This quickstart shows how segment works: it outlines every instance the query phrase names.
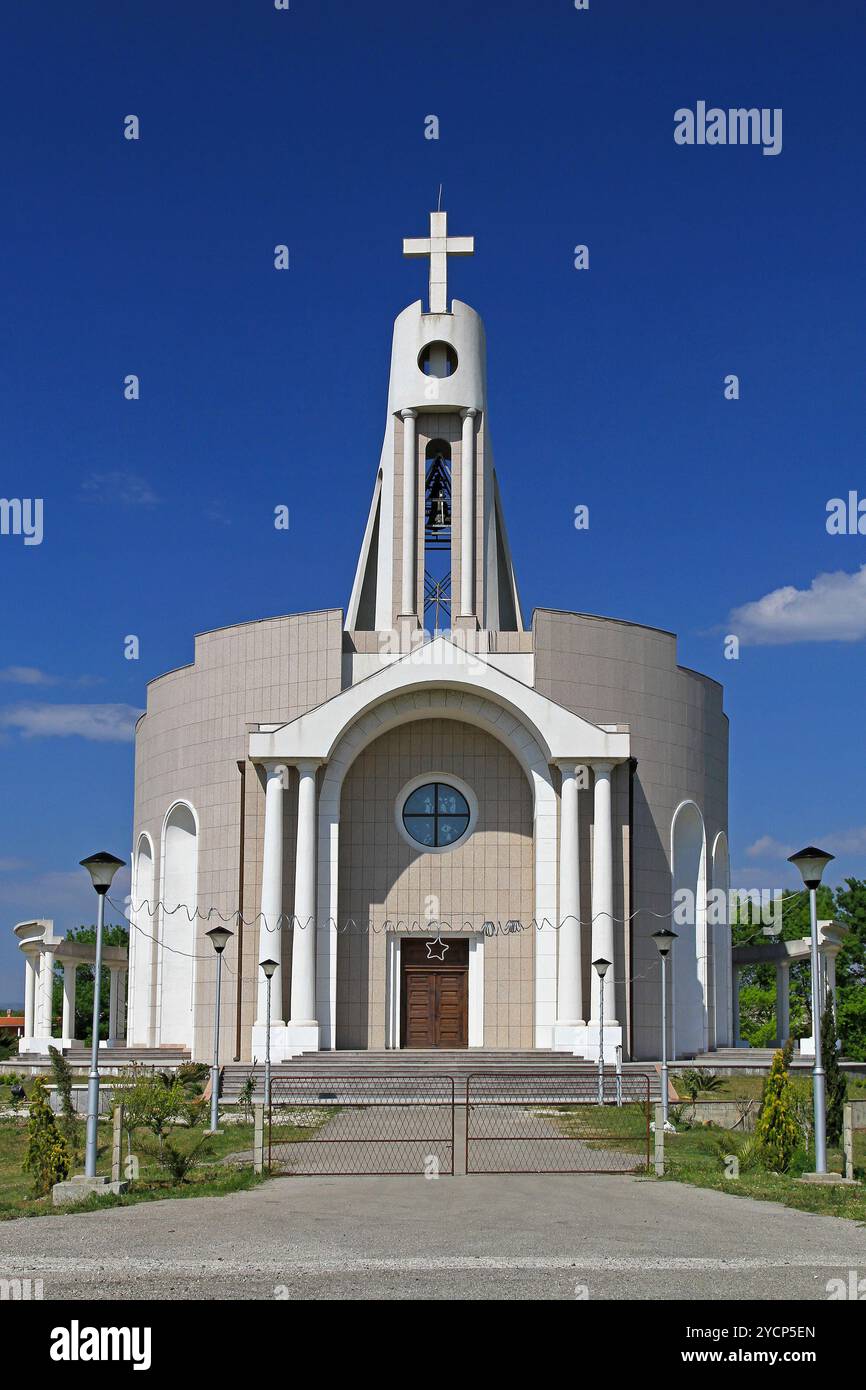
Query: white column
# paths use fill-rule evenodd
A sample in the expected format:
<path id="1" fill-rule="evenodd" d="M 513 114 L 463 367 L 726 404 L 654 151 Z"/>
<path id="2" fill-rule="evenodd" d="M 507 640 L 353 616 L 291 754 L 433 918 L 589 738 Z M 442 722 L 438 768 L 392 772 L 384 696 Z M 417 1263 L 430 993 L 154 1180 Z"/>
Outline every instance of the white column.
<path id="1" fill-rule="evenodd" d="M 777 1043 L 780 1047 L 784 1045 L 790 1033 L 789 982 L 789 973 L 790 967 L 788 961 L 779 961 L 776 965 L 776 1035 Z"/>
<path id="2" fill-rule="evenodd" d="M 63 962 L 63 1008 L 61 1035 L 65 1040 L 74 1038 L 77 961 L 67 960 Z"/>
<path id="3" fill-rule="evenodd" d="M 417 413 L 413 410 L 402 410 L 401 415 L 404 427 L 403 440 L 403 510 L 402 521 L 403 543 L 401 595 L 401 614 L 413 614 L 417 612 L 416 593 L 416 539 L 417 527 L 416 494 L 417 455 L 416 444 L 416 423 Z"/>
<path id="4" fill-rule="evenodd" d="M 282 964 L 282 932 L 281 928 L 283 873 L 283 794 L 287 773 L 283 765 L 267 764 L 266 772 L 264 834 L 259 931 L 259 962 L 270 958 Z M 281 969 L 276 969 L 271 982 L 271 1026 L 283 1024 L 282 1009 L 282 984 Z M 267 1019 L 267 982 L 263 972 L 259 970 L 256 1023 L 265 1026 Z"/>
<path id="5" fill-rule="evenodd" d="M 119 972 L 118 987 L 117 1019 L 118 1039 L 125 1041 L 127 1034 L 127 988 L 128 970 L 121 967 Z"/>
<path id="6" fill-rule="evenodd" d="M 109 998 L 108 1033 L 108 1043 L 111 1047 L 116 1043 L 117 1035 L 118 991 L 118 983 L 119 969 L 112 965 L 109 969 L 110 979 Z"/>
<path id="7" fill-rule="evenodd" d="M 731 1010 L 732 1014 L 732 1045 L 737 1048 L 741 1043 L 740 1031 L 740 1016 L 739 999 L 740 977 L 740 968 L 738 964 L 732 964 Z"/>
<path id="8" fill-rule="evenodd" d="M 825 996 L 829 992 L 834 1013 L 836 1012 L 836 958 L 838 953 L 836 949 L 830 949 L 825 952 Z M 825 1004 L 822 1000 L 822 1009 Z"/>
<path id="9" fill-rule="evenodd" d="M 37 1035 L 44 1038 L 50 1038 L 52 1034 L 52 1009 L 53 967 L 54 957 L 53 953 L 44 949 L 41 953 L 39 979 L 39 1021 L 37 1029 Z"/>
<path id="10" fill-rule="evenodd" d="M 317 763 L 310 761 L 298 762 L 299 779 L 293 937 L 290 1024 L 316 1025 L 315 967 L 316 963 L 316 895 Z"/>
<path id="11" fill-rule="evenodd" d="M 25 1013 L 24 1038 L 30 1038 L 35 1037 L 37 968 L 33 956 L 29 953 L 25 953 Z"/>
<path id="12" fill-rule="evenodd" d="M 596 761 L 593 765 L 594 777 L 594 817 L 592 871 L 592 960 L 602 957 L 611 962 L 605 981 L 605 1009 L 604 1026 L 616 1025 L 614 983 L 616 976 L 616 964 L 614 947 L 613 884 L 612 792 L 611 783 L 613 763 Z M 591 1021 L 599 1023 L 599 979 L 596 971 L 591 969 Z"/>
<path id="13" fill-rule="evenodd" d="M 462 410 L 461 481 L 461 571 L 460 616 L 472 616 L 475 611 L 475 576 L 474 553 L 475 527 L 475 420 L 477 412 L 473 407 Z"/>
<path id="14" fill-rule="evenodd" d="M 583 1025 L 581 964 L 578 790 L 577 769 L 573 763 L 561 767 L 562 781 L 560 817 L 557 1025 Z"/>

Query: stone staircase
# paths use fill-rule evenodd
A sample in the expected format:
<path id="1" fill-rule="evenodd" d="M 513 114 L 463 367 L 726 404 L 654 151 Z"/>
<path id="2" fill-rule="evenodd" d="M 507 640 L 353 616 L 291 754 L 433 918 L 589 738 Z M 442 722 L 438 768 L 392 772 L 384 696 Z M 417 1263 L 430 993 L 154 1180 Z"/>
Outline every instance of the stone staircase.
<path id="1" fill-rule="evenodd" d="M 190 1050 L 181 1045 L 165 1045 L 153 1048 L 121 1044 L 110 1047 L 99 1047 L 99 1071 L 109 1070 L 114 1071 L 137 1063 L 155 1069 L 173 1070 L 179 1066 L 191 1062 Z M 64 1057 L 75 1070 L 90 1068 L 91 1050 L 81 1045 L 74 1045 L 64 1053 Z"/>
<path id="2" fill-rule="evenodd" d="M 497 1049 L 430 1050 L 340 1050 L 305 1054 L 291 1061 L 271 1065 L 272 1079 L 298 1077 L 336 1081 L 354 1078 L 373 1081 L 378 1077 L 405 1075 L 407 1079 L 441 1075 L 453 1077 L 458 1098 L 464 1093 L 467 1077 L 480 1074 L 484 1076 L 507 1072 L 527 1078 L 535 1073 L 551 1076 L 597 1076 L 597 1065 L 574 1058 L 573 1054 L 540 1049 L 515 1050 Z M 257 1093 L 263 1088 L 264 1063 L 258 1061 L 254 1068 L 251 1063 L 227 1063 L 223 1069 L 221 1097 L 228 1104 L 235 1103 L 249 1075 L 255 1072 Z M 647 1075 L 650 1079 L 650 1099 L 657 1100 L 660 1096 L 659 1074 L 655 1064 L 623 1063 L 623 1075 Z M 614 1067 L 605 1068 L 608 1088 L 613 1087 Z"/>

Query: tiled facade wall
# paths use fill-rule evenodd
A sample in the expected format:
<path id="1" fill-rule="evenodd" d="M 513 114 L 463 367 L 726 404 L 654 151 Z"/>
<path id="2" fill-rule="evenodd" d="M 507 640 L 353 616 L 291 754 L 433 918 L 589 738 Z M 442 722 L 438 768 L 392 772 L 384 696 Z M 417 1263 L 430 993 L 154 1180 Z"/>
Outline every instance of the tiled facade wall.
<path id="1" fill-rule="evenodd" d="M 631 1006 L 634 1057 L 660 1056 L 658 957 L 651 935 L 664 920 L 649 913 L 671 913 L 670 836 L 673 814 L 682 799 L 693 799 L 703 812 L 706 834 L 708 869 L 713 842 L 719 830 L 727 831 L 728 723 L 722 708 L 722 688 L 714 681 L 677 666 L 675 636 L 660 631 L 583 615 L 537 610 L 534 620 L 536 689 L 595 724 L 629 723 L 632 752 L 638 763 L 634 784 L 633 845 L 634 867 L 633 907 L 642 909 L 632 926 L 631 1001 L 617 997 L 617 1010 Z M 619 767 L 614 774 L 617 903 L 614 910 L 619 918 L 627 916 L 628 818 L 628 775 Z M 617 950 L 628 960 L 628 928 L 621 921 L 617 928 Z M 712 993 L 712 939 L 710 935 L 709 987 Z M 581 815 L 588 796 L 580 796 Z"/>
<path id="2" fill-rule="evenodd" d="M 188 800 L 199 816 L 198 908 L 232 914 L 238 908 L 241 779 L 237 763 L 246 759 L 248 723 L 286 721 L 340 692 L 343 614 L 338 610 L 325 611 L 240 625 L 204 634 L 195 640 L 195 662 L 149 684 L 147 712 L 137 729 L 134 847 L 142 831 L 150 832 L 155 849 L 155 894 L 161 897 L 161 838 L 164 817 L 175 800 Z M 264 792 L 257 768 L 246 762 L 243 913 L 248 920 L 258 914 L 261 874 Z M 195 1056 L 210 1056 L 216 958 L 204 932 L 219 919 L 214 915 L 210 922 L 199 920 L 196 927 L 196 1008 Z M 243 1055 L 247 1059 L 257 988 L 258 928 L 245 928 L 240 977 Z M 226 947 L 223 977 L 222 1052 L 229 1059 L 235 1055 L 238 982 L 238 936 Z M 287 911 L 291 911 L 295 831 L 296 783 L 294 776 L 285 799 L 285 882 L 288 886 Z M 285 998 L 291 952 L 288 941 L 284 947 Z"/>
<path id="3" fill-rule="evenodd" d="M 341 805 L 339 918 L 341 925 L 354 920 L 361 930 L 343 930 L 338 939 L 337 994 L 337 1047 L 382 1048 L 385 1042 L 386 920 L 396 923 L 424 922 L 428 899 L 438 899 L 438 918 L 455 928 L 469 924 L 479 930 L 484 920 L 531 922 L 533 915 L 533 852 L 531 791 L 525 774 L 505 747 L 487 733 L 457 721 L 423 719 L 398 728 L 374 741 L 357 759 L 344 780 Z M 436 856 L 413 850 L 395 828 L 395 802 L 407 781 L 429 771 L 455 774 L 471 786 L 480 803 L 477 823 L 469 841 L 450 852 Z M 535 933 L 527 931 L 486 939 L 484 946 L 484 1045 L 491 1047 L 532 1047 Z M 378 930 L 367 931 L 370 920 Z"/>

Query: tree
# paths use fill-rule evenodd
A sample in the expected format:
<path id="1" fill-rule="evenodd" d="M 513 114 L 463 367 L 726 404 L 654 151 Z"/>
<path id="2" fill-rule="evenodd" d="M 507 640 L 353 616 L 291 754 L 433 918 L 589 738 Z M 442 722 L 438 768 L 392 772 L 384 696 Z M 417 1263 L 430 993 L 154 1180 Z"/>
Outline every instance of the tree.
<path id="1" fill-rule="evenodd" d="M 844 886 L 836 889 L 834 917 L 848 927 L 849 932 L 837 958 L 836 968 L 837 990 L 837 1008 L 836 1021 L 844 1055 L 854 1060 L 866 1061 L 866 957 L 866 880 L 847 878 Z"/>
<path id="2" fill-rule="evenodd" d="M 79 967 L 76 974 L 76 1003 L 73 1036 L 90 1045 L 92 1038 L 94 967 L 85 965 Z M 107 1039 L 109 1010 L 110 976 L 108 968 L 104 966 L 101 973 L 100 1008 L 100 1038 Z M 128 947 L 129 934 L 126 926 L 106 924 L 103 930 L 103 946 Z M 62 966 L 56 966 L 54 975 L 52 1005 L 54 1023 L 59 1034 L 62 1017 Z M 96 941 L 96 926 L 82 926 L 67 933 L 68 940 L 92 944 Z"/>
<path id="3" fill-rule="evenodd" d="M 793 1099 L 782 1051 L 778 1050 L 774 1055 L 771 1069 L 764 1088 L 762 1106 L 756 1127 L 755 1136 L 760 1158 L 764 1166 L 772 1171 L 783 1173 L 787 1171 L 801 1139 L 800 1133 L 795 1119 Z"/>
<path id="4" fill-rule="evenodd" d="M 70 1064 L 56 1048 L 50 1045 L 49 1050 L 53 1076 L 60 1107 L 60 1129 L 72 1159 L 77 1159 L 80 1151 L 80 1137 L 78 1120 L 74 1108 L 72 1093 L 73 1072 Z"/>
<path id="5" fill-rule="evenodd" d="M 32 1086 L 29 1099 L 28 1141 L 22 1168 L 31 1174 L 34 1197 L 45 1196 L 55 1183 L 65 1180 L 70 1170 L 70 1158 L 66 1143 L 57 1126 L 54 1115 L 50 1108 L 44 1079 L 38 1076 Z"/>
<path id="6" fill-rule="evenodd" d="M 843 1125 L 843 1112 L 847 1091 L 847 1081 L 840 1068 L 837 1046 L 837 1032 L 831 996 L 828 990 L 821 1018 L 821 1050 L 825 1076 L 826 1102 L 826 1128 L 827 1142 L 837 1148 L 841 1142 Z"/>

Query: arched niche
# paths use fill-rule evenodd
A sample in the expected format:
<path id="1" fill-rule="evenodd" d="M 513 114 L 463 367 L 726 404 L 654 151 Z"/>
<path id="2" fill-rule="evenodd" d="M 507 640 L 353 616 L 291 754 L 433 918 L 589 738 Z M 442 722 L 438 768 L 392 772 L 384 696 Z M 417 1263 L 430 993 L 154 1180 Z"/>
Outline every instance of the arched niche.
<path id="1" fill-rule="evenodd" d="M 195 928 L 195 912 L 197 900 L 198 826 L 195 813 L 189 804 L 182 802 L 174 805 L 167 815 L 163 832 L 162 867 L 162 886 L 160 912 L 158 984 L 159 1039 L 161 1044 L 182 1044 L 191 1047 L 193 1039 L 193 1015 Z"/>
<path id="2" fill-rule="evenodd" d="M 706 849 L 703 816 L 694 801 L 684 801 L 677 809 L 673 818 L 671 863 L 674 916 L 672 926 L 678 937 L 673 949 L 672 993 L 673 1013 L 673 1048 L 675 1056 L 689 1056 L 705 1050 L 708 1044 L 707 1028 Z"/>

